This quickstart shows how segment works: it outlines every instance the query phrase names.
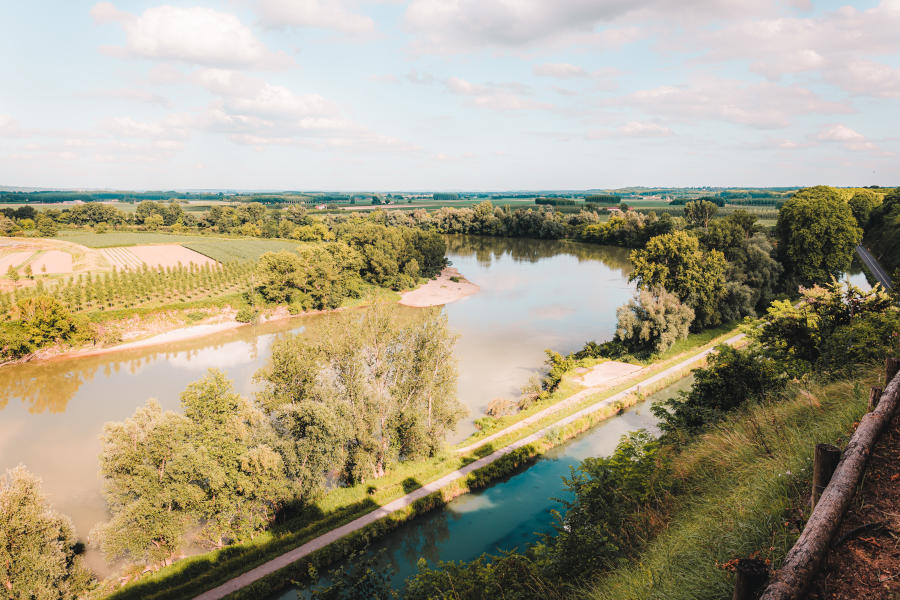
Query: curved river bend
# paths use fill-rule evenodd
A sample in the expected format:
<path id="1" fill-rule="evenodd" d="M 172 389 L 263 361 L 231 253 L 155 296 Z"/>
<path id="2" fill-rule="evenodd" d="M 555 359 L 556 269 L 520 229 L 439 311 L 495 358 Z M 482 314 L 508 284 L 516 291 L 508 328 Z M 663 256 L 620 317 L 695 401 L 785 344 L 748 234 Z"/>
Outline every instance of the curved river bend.
<path id="1" fill-rule="evenodd" d="M 85 539 L 93 526 L 107 518 L 98 471 L 99 437 L 105 422 L 125 420 L 150 398 L 156 398 L 165 409 L 179 409 L 179 394 L 212 367 L 223 370 L 242 394 L 254 393 L 253 374 L 267 363 L 272 341 L 288 332 L 314 332 L 317 322 L 330 318 L 327 314 L 237 329 L 195 340 L 99 356 L 57 360 L 0 368 L 0 471 L 21 463 L 43 479 L 44 489 L 55 508 L 73 519 L 79 537 Z M 456 350 L 459 363 L 459 397 L 471 412 L 450 442 L 466 437 L 490 400 L 498 396 L 515 397 L 518 389 L 543 365 L 545 348 L 567 353 L 581 347 L 586 340 L 607 340 L 615 328 L 615 309 L 632 294 L 633 286 L 626 282 L 630 266 L 627 250 L 564 242 L 514 239 L 452 237 L 448 239 L 448 257 L 464 276 L 481 286 L 480 293 L 444 307 L 451 328 L 460 335 Z M 88 564 L 102 575 L 110 569 L 96 552 L 88 550 Z"/>

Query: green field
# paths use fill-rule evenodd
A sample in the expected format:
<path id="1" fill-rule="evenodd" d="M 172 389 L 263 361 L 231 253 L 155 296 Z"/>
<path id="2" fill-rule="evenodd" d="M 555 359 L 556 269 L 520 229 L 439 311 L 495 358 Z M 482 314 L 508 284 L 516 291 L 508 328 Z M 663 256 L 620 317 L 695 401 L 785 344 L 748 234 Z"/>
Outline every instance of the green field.
<path id="1" fill-rule="evenodd" d="M 265 252 L 295 249 L 300 243 L 295 241 L 280 239 L 233 238 L 198 235 L 173 234 L 162 232 L 133 232 L 125 231 L 100 234 L 82 231 L 62 231 L 55 239 L 76 243 L 92 248 L 106 248 L 160 243 L 179 244 L 184 246 L 220 262 L 255 260 Z"/>
<path id="2" fill-rule="evenodd" d="M 100 234 L 87 231 L 62 231 L 54 238 L 79 244 L 92 248 L 103 248 L 161 243 L 181 243 L 185 242 L 209 240 L 210 236 L 178 234 L 159 232 L 114 231 Z"/>
<path id="3" fill-rule="evenodd" d="M 213 238 L 199 239 L 195 238 L 190 241 L 181 242 L 181 245 L 222 263 L 226 262 L 258 259 L 265 252 L 276 252 L 282 250 L 294 250 L 301 244 L 300 242 L 281 239 L 233 239 Z"/>

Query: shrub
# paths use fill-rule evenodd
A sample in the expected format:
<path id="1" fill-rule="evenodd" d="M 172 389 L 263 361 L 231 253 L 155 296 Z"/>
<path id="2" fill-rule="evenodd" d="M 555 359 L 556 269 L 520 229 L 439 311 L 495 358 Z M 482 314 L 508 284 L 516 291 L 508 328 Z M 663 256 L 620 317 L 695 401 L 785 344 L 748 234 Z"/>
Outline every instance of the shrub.
<path id="1" fill-rule="evenodd" d="M 618 321 L 615 338 L 623 343 L 628 352 L 637 355 L 665 352 L 677 341 L 687 338 L 690 326 L 695 316 L 694 310 L 680 302 L 678 297 L 662 288 L 655 288 L 651 290 L 640 290 L 634 298 L 617 310 Z"/>
<path id="2" fill-rule="evenodd" d="M 235 316 L 235 320 L 242 323 L 249 323 L 254 322 L 257 318 L 259 314 L 258 309 L 250 306 L 242 306 L 237 312 Z"/>
<path id="3" fill-rule="evenodd" d="M 893 309 L 886 312 L 865 314 L 845 325 L 837 327 L 831 335 L 822 343 L 817 367 L 834 375 L 846 375 L 862 364 L 879 361 L 897 351 L 900 346 L 900 311 Z"/>
<path id="4" fill-rule="evenodd" d="M 785 388 L 786 379 L 774 361 L 749 350 L 738 350 L 722 344 L 710 358 L 708 367 L 694 370 L 695 380 L 689 392 L 682 392 L 678 397 L 653 405 L 651 410 L 660 420 L 660 428 L 669 434 L 679 430 L 697 431 L 724 418 L 728 412 L 749 402 L 762 400 L 768 393 Z"/>

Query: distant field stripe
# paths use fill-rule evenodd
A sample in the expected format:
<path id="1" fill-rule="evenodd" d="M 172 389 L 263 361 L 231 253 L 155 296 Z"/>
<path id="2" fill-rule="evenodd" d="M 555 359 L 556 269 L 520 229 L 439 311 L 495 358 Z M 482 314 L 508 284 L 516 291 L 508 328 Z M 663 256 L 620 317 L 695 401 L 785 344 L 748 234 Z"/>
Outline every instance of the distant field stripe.
<path id="1" fill-rule="evenodd" d="M 125 248 L 106 248 L 99 250 L 112 264 L 121 269 L 136 269 L 141 267 L 143 263 L 138 257 Z"/>
<path id="2" fill-rule="evenodd" d="M 264 253 L 285 250 L 292 251 L 302 244 L 301 242 L 279 239 L 208 239 L 182 242 L 181 245 L 221 263 L 239 261 L 256 260 Z"/>

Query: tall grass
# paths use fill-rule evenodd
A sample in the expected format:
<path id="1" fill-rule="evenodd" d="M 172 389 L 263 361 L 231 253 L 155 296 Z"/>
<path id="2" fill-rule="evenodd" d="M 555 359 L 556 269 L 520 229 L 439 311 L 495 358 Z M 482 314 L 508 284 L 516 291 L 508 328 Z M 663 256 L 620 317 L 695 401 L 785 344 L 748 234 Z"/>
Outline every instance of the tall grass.
<path id="1" fill-rule="evenodd" d="M 800 533 L 791 514 L 804 509 L 811 478 L 811 468 L 814 445 L 821 442 L 840 443 L 846 441 L 865 408 L 864 388 L 877 381 L 879 372 L 873 367 L 861 380 L 827 384 L 794 384 L 783 396 L 746 409 L 691 443 L 685 442 L 673 463 L 676 485 L 671 518 L 660 518 L 660 532 L 632 562 L 599 578 L 578 596 L 600 600 L 706 600 L 731 598 L 734 576 L 720 566 L 728 561 L 753 554 L 778 565 Z"/>

